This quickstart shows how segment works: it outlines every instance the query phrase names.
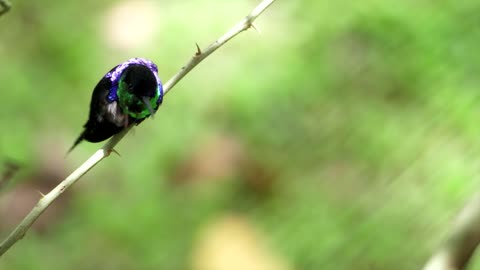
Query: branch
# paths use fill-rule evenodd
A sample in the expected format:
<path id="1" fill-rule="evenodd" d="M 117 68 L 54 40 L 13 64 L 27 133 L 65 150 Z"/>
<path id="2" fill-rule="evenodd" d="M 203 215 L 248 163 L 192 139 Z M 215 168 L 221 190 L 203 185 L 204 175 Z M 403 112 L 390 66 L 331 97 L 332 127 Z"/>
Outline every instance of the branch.
<path id="1" fill-rule="evenodd" d="M 2 9 L 0 11 L 0 16 L 1 16 L 6 13 L 11 9 L 11 4 L 6 0 L 0 0 L 0 5 Z"/>
<path id="2" fill-rule="evenodd" d="M 5 169 L 4 173 L 0 176 L 0 192 L 4 186 L 6 186 L 9 181 L 13 178 L 20 168 L 20 165 L 15 162 L 11 161 L 6 161 L 4 164 Z"/>
<path id="3" fill-rule="evenodd" d="M 440 248 L 437 253 L 432 256 L 424 268 L 424 270 L 458 270 L 465 269 L 469 261 L 475 250 L 480 243 L 480 193 L 475 195 L 473 199 L 467 204 L 456 219 L 452 229 L 445 242 Z"/>
<path id="4" fill-rule="evenodd" d="M 108 156 L 113 150 L 116 144 L 127 134 L 131 127 L 130 127 L 111 138 L 102 148 L 98 150 L 86 161 L 56 187 L 41 199 L 25 218 L 20 223 L 14 230 L 0 245 L 0 257 L 15 244 L 18 240 L 22 239 L 35 220 L 40 216 L 55 199 L 77 181 L 86 173 L 98 163 Z M 276 0 L 263 0 L 251 13 L 233 27 L 217 40 L 206 48 L 203 52 L 197 47 L 197 52 L 189 62 L 172 78 L 164 85 L 164 91 L 165 95 L 169 91 L 187 74 L 197 65 L 208 56 L 238 34 L 252 27 L 253 22 L 262 12 L 272 4 Z"/>
<path id="5" fill-rule="evenodd" d="M 228 31 L 222 36 L 214 42 L 208 46 L 205 50 L 201 51 L 197 44 L 197 52 L 191 60 L 172 78 L 164 85 L 164 92 L 166 93 L 172 88 L 187 74 L 196 66 L 207 57 L 212 53 L 238 34 L 248 29 L 253 26 L 253 22 L 262 12 L 272 4 L 276 0 L 264 0 L 247 16 Z"/>

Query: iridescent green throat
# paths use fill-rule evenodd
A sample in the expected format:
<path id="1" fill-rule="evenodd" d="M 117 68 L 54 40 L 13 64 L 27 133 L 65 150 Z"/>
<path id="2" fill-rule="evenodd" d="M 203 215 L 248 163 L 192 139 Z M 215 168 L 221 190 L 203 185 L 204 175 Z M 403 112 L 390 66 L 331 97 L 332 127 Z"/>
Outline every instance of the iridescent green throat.
<path id="1" fill-rule="evenodd" d="M 136 119 L 143 119 L 151 115 L 149 108 L 146 105 L 143 100 L 139 98 L 132 93 L 128 91 L 128 85 L 120 78 L 118 88 L 117 95 L 119 99 L 119 104 L 123 111 L 123 113 L 127 114 L 132 117 Z M 155 90 L 155 97 L 149 97 L 148 101 L 154 111 L 157 107 L 157 101 L 159 97 L 159 92 Z"/>

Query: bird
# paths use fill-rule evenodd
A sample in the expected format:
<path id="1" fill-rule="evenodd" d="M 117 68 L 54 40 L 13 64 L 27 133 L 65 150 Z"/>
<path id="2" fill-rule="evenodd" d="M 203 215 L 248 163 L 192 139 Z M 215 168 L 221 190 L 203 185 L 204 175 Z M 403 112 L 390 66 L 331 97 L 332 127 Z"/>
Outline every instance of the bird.
<path id="1" fill-rule="evenodd" d="M 83 125 L 84 129 L 67 153 L 69 153 L 80 143 L 84 140 L 95 143 L 103 141 L 122 131 L 129 126 L 134 124 L 138 125 L 145 119 L 151 116 L 152 118 L 162 103 L 164 94 L 163 90 L 163 86 L 158 74 L 158 66 L 151 61 L 143 58 L 132 58 L 116 66 L 103 76 L 94 89 L 91 98 L 89 115 L 87 122 Z"/>

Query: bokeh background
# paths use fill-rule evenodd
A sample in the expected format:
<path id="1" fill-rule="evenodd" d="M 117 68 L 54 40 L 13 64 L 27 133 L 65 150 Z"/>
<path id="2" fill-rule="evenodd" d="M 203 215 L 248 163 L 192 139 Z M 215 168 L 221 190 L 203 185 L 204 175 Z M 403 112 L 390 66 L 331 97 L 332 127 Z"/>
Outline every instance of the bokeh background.
<path id="1" fill-rule="evenodd" d="M 0 269 L 141 269 L 198 270 L 419 269 L 442 242 L 457 212 L 480 185 L 480 148 L 480 76 L 480 27 L 480 2 L 472 0 L 418 1 L 387 1 L 383 0 L 345 1 L 278 1 L 257 20 L 261 35 L 252 30 L 240 35 L 203 62 L 168 94 L 154 120 L 145 121 L 116 146 L 122 157 L 112 156 L 93 169 L 46 212 L 31 231 L 0 260 Z M 144 1 L 114 0 L 14 1 L 12 10 L 0 18 L 0 158 L 4 165 L 0 172 L 6 174 L 13 166 L 19 169 L 0 191 L 0 237 L 4 238 L 39 199 L 101 145 L 83 143 L 68 156 L 64 156 L 86 122 L 91 92 L 100 78 L 113 66 L 131 57 L 145 57 L 157 62 L 162 80 L 167 81 L 195 53 L 195 41 L 204 48 L 249 12 L 260 1 L 238 0 Z M 480 269 L 474 259 L 472 269 Z"/>

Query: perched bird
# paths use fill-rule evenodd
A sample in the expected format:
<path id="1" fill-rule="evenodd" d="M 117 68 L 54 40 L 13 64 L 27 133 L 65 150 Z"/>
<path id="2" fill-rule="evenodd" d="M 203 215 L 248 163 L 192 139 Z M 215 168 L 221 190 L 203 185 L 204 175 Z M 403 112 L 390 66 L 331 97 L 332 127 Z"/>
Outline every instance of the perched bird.
<path id="1" fill-rule="evenodd" d="M 72 151 L 82 140 L 93 142 L 99 142 L 105 140 L 118 133 L 130 125 L 134 124 L 138 124 L 148 117 L 153 115 L 161 104 L 163 97 L 163 87 L 158 75 L 158 68 L 154 63 L 148 60 L 140 58 L 133 58 L 111 69 L 99 82 L 94 89 L 91 100 L 89 116 L 88 120 L 84 126 L 84 130 L 80 135 L 68 152 Z"/>

